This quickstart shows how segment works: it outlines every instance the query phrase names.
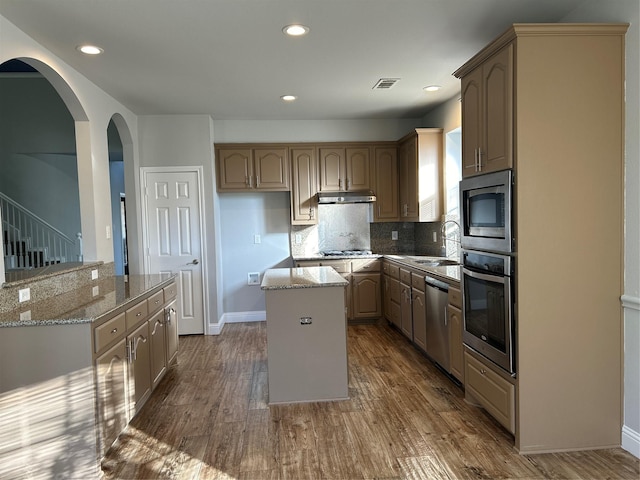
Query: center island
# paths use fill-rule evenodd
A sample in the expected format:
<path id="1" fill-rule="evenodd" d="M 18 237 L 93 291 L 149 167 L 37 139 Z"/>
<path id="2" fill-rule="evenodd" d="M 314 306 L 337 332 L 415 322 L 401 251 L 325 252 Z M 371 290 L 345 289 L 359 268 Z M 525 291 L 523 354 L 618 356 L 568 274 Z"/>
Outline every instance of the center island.
<path id="1" fill-rule="evenodd" d="M 315 267 L 270 269 L 265 272 L 261 287 L 265 291 L 267 326 L 267 348 L 269 404 L 340 400 L 348 399 L 347 334 L 347 323 L 345 307 L 345 288 L 349 283 L 331 267 Z"/>

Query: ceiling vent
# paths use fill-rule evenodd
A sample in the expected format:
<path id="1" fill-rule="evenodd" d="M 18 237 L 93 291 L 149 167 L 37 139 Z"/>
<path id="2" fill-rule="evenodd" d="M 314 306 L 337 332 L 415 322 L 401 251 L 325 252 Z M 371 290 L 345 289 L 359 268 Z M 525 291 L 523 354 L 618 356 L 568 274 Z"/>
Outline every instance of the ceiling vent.
<path id="1" fill-rule="evenodd" d="M 383 78 L 379 80 L 378 79 L 377 83 L 373 86 L 374 91 L 375 89 L 386 90 L 392 88 L 400 79 L 398 78 Z"/>

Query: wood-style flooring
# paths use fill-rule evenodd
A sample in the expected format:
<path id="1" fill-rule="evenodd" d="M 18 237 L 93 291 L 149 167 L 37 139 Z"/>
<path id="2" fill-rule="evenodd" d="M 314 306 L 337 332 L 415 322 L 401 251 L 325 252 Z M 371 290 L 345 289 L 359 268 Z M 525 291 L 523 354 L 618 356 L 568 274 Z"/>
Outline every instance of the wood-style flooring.
<path id="1" fill-rule="evenodd" d="M 220 336 L 181 337 L 178 365 L 173 367 L 143 408 L 104 459 L 103 470 L 108 479 L 354 479 L 640 479 L 639 460 L 621 449 L 558 454 L 520 455 L 514 450 L 512 437 L 482 410 L 465 403 L 462 390 L 417 351 L 396 331 L 385 325 L 348 326 L 350 400 L 269 406 L 266 349 L 266 323 L 227 324 Z"/>

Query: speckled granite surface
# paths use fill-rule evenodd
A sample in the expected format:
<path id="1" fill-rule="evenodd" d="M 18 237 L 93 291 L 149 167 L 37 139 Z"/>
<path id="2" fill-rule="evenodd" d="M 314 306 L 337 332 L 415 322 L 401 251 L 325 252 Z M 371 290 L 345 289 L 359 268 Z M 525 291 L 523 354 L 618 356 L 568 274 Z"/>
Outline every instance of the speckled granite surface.
<path id="1" fill-rule="evenodd" d="M 286 268 L 270 269 L 265 272 L 261 286 L 262 290 L 275 290 L 324 287 L 343 287 L 348 285 L 348 281 L 345 279 L 331 267 L 321 267 Z"/>
<path id="2" fill-rule="evenodd" d="M 160 275 L 138 275 L 134 276 L 115 276 L 107 277 L 90 282 L 76 289 L 21 306 L 8 312 L 0 313 L 0 328 L 7 327 L 46 325 L 88 323 L 105 314 L 115 310 L 122 305 L 143 295 L 150 290 L 170 283 L 176 276 Z"/>

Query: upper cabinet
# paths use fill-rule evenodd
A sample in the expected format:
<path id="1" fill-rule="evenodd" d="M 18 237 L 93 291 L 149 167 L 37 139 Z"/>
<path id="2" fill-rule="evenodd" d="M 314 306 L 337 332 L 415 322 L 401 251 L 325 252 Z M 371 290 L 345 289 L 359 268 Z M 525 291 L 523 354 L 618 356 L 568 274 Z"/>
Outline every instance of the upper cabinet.
<path id="1" fill-rule="evenodd" d="M 461 81 L 462 111 L 462 173 L 463 177 L 511 168 L 513 164 L 513 45 L 507 45 L 475 68 L 462 76 Z"/>
<path id="2" fill-rule="evenodd" d="M 402 138 L 399 142 L 398 152 L 399 172 L 399 187 L 400 221 L 421 222 L 440 221 L 443 208 L 442 194 L 443 142 L 443 128 L 419 128 Z"/>
<path id="3" fill-rule="evenodd" d="M 317 179 L 316 175 L 317 167 L 317 163 L 315 155 L 315 149 L 312 147 L 302 147 L 298 148 L 291 148 L 291 174 L 292 178 L 291 201 L 291 221 L 292 225 L 318 224 L 316 195 L 317 191 Z"/>
<path id="4" fill-rule="evenodd" d="M 374 153 L 373 158 L 374 162 L 376 202 L 374 208 L 374 217 L 376 222 L 387 221 L 399 221 L 398 170 L 398 162 L 397 147 L 395 146 L 375 146 L 373 150 Z"/>
<path id="5" fill-rule="evenodd" d="M 246 191 L 250 190 L 271 191 L 289 191 L 289 167 L 288 148 L 284 146 L 279 146 L 264 148 L 248 145 L 218 145 L 216 149 L 216 157 L 218 180 L 218 190 L 222 192 L 227 191 Z"/>
<path id="6" fill-rule="evenodd" d="M 319 190 L 324 192 L 341 191 L 349 191 L 368 190 L 372 188 L 370 168 L 370 148 L 366 146 L 353 147 L 333 146 L 322 146 L 318 149 L 319 155 L 319 171 L 320 175 Z"/>

